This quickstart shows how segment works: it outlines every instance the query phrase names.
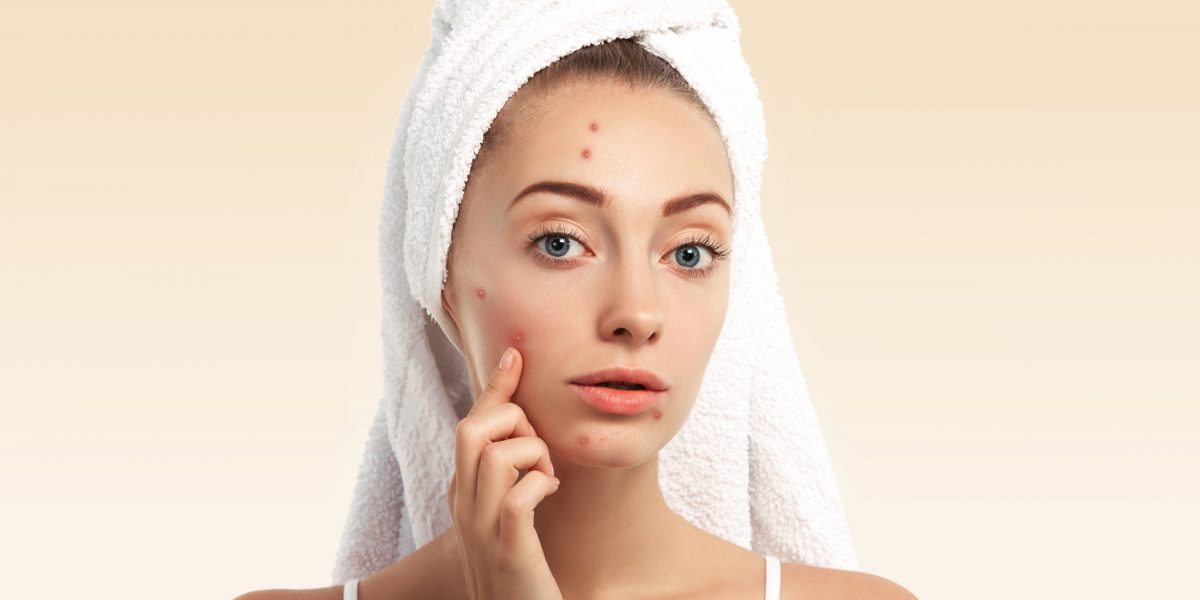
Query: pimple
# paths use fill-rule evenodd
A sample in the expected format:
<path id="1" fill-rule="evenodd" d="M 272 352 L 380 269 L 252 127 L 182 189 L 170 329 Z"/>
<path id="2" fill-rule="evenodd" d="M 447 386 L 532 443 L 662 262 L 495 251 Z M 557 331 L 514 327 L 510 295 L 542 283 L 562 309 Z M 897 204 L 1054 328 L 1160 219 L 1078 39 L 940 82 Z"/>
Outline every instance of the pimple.
<path id="1" fill-rule="evenodd" d="M 582 445 L 587 445 L 589 442 L 589 438 L 585 435 L 579 437 L 579 444 Z"/>
<path id="2" fill-rule="evenodd" d="M 486 294 L 485 288 L 481 287 L 477 287 L 476 292 L 477 297 L 481 299 L 485 298 Z"/>
<path id="3" fill-rule="evenodd" d="M 662 415 L 662 414 L 661 410 L 657 409 L 656 408 L 653 412 L 653 418 L 656 419 L 661 419 Z"/>
<path id="4" fill-rule="evenodd" d="M 521 347 L 521 343 L 524 338 L 522 333 L 518 331 L 510 338 L 510 345 L 515 348 L 523 352 L 525 350 Z"/>
<path id="5" fill-rule="evenodd" d="M 590 130 L 594 132 L 598 130 L 598 124 L 594 122 L 593 121 L 590 125 Z"/>
<path id="6" fill-rule="evenodd" d="M 591 154 L 590 149 L 585 148 L 582 152 L 582 157 L 586 159 L 589 158 Z"/>

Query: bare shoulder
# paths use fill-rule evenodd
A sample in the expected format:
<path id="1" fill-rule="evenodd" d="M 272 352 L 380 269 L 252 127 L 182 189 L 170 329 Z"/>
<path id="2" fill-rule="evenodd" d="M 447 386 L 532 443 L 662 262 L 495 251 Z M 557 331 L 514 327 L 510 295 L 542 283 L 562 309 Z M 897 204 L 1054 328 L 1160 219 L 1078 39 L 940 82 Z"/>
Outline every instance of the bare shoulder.
<path id="1" fill-rule="evenodd" d="M 780 573 L 782 598 L 791 600 L 808 599 L 835 600 L 918 600 L 914 594 L 899 584 L 883 577 L 865 572 L 808 565 L 800 563 L 782 563 Z"/>
<path id="2" fill-rule="evenodd" d="M 456 551 L 452 544 L 452 531 L 448 529 L 432 541 L 385 567 L 359 579 L 358 596 L 359 600 L 377 600 L 385 598 L 458 598 L 467 596 Z M 233 600 L 342 600 L 344 589 L 342 585 L 311 589 L 274 589 L 253 591 L 239 596 Z"/>

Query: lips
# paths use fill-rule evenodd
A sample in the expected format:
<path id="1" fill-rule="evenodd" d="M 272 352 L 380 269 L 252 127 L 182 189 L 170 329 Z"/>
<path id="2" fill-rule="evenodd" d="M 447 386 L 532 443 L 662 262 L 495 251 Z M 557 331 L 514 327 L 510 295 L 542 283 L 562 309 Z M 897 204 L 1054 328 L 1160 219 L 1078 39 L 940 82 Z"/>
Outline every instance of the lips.
<path id="1" fill-rule="evenodd" d="M 657 405 L 665 393 L 658 391 L 645 389 L 627 390 L 599 385 L 574 384 L 570 384 L 584 403 L 602 412 L 621 415 L 634 415 L 642 413 Z"/>
<path id="2" fill-rule="evenodd" d="M 665 391 L 669 386 L 653 372 L 644 369 L 624 367 L 613 367 L 590 373 L 573 379 L 569 383 L 587 386 L 593 386 L 619 390 L 644 390 L 656 392 Z"/>

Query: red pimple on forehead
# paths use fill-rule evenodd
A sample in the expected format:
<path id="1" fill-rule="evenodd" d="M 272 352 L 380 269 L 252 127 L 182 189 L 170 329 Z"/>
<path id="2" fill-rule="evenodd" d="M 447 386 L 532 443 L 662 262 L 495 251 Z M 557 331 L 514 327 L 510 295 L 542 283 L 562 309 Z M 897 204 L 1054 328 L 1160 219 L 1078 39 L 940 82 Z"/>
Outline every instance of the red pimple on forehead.
<path id="1" fill-rule="evenodd" d="M 582 157 L 586 159 L 589 158 L 591 154 L 590 149 L 585 148 L 582 152 Z"/>

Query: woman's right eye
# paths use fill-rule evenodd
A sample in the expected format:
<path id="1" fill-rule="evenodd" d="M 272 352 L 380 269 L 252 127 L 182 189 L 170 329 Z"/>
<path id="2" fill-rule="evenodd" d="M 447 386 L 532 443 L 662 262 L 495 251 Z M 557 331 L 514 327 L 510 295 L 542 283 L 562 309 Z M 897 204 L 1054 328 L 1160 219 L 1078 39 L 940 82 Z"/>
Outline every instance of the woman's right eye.
<path id="1" fill-rule="evenodd" d="M 571 258 L 574 256 L 567 256 L 573 247 L 582 251 L 582 245 L 576 240 L 569 236 L 561 235 L 547 235 L 539 239 L 538 248 L 546 251 L 546 253 L 555 258 Z"/>

